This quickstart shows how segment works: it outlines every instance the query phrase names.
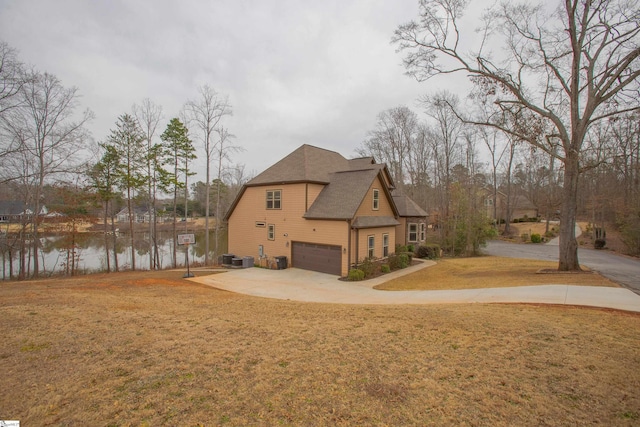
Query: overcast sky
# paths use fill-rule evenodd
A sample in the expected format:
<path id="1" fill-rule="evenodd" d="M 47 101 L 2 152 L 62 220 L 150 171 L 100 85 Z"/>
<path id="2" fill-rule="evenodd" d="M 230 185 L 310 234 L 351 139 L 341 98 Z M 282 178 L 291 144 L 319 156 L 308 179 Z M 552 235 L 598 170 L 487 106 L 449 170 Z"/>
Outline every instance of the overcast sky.
<path id="1" fill-rule="evenodd" d="M 258 173 L 302 144 L 306 143 L 337 151 L 352 158 L 369 130 L 374 129 L 378 112 L 400 105 L 406 105 L 420 113 L 415 103 L 417 96 L 449 86 L 453 91 L 461 85 L 448 79 L 419 83 L 404 74 L 401 58 L 389 41 L 396 26 L 418 17 L 418 0 L 325 0 L 321 1 L 269 0 L 259 1 L 237 0 L 0 0 L 0 39 L 18 49 L 21 61 L 57 76 L 65 86 L 79 88 L 81 109 L 90 108 L 97 116 L 88 126 L 96 141 L 104 140 L 120 115 L 131 110 L 132 105 L 148 98 L 163 107 L 164 117 L 158 136 L 188 99 L 197 99 L 199 86 L 207 84 L 220 93 L 228 96 L 234 112 L 225 124 L 245 151 L 234 156 L 233 163 L 245 163 L 247 172 Z"/>

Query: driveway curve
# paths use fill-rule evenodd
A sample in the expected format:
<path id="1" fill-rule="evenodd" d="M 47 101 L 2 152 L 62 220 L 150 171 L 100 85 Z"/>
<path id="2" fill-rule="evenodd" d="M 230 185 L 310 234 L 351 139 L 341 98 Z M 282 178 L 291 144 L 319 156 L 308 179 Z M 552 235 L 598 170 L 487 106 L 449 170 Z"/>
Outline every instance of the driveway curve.
<path id="1" fill-rule="evenodd" d="M 640 295 L 640 260 L 615 254 L 611 252 L 593 249 L 579 248 L 578 255 L 580 263 Z M 521 244 L 498 241 L 491 241 L 483 251 L 490 255 L 508 257 L 558 261 L 559 251 L 557 244 Z"/>
<path id="2" fill-rule="evenodd" d="M 434 265 L 433 261 L 425 261 L 418 265 L 371 280 L 359 282 L 350 282 L 340 281 L 336 276 L 293 268 L 282 270 L 270 270 L 258 268 L 231 270 L 216 274 L 189 279 L 189 280 L 219 289 L 252 296 L 304 302 L 378 305 L 470 303 L 534 303 L 602 307 L 636 312 L 640 312 L 640 296 L 627 289 L 621 288 L 558 285 L 528 286 L 523 287 L 425 291 L 385 291 L 372 288 L 382 282 Z"/>

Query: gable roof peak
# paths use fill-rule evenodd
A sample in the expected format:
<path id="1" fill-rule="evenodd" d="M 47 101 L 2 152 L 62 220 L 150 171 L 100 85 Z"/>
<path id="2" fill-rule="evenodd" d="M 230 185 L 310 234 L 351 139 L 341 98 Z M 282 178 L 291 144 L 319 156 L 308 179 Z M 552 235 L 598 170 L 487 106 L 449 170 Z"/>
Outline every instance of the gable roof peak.
<path id="1" fill-rule="evenodd" d="M 341 169 L 349 169 L 349 164 L 347 159 L 337 152 L 317 147 L 308 144 L 304 144 L 291 153 L 258 175 L 246 184 L 250 186 L 281 183 L 308 182 L 328 183 L 330 174 Z"/>

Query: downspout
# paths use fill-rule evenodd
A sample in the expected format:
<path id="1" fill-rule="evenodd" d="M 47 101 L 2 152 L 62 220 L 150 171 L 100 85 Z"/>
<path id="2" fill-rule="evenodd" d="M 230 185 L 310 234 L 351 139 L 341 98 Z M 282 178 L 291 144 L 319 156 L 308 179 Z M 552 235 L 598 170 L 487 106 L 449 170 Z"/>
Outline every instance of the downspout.
<path id="1" fill-rule="evenodd" d="M 351 226 L 351 219 L 347 219 L 348 229 L 348 248 L 347 250 L 348 272 L 351 268 L 351 235 L 352 231 Z"/>
<path id="2" fill-rule="evenodd" d="M 356 228 L 356 238 L 355 259 L 355 263 L 354 263 L 356 268 L 358 267 L 359 243 L 359 230 L 360 229 Z"/>

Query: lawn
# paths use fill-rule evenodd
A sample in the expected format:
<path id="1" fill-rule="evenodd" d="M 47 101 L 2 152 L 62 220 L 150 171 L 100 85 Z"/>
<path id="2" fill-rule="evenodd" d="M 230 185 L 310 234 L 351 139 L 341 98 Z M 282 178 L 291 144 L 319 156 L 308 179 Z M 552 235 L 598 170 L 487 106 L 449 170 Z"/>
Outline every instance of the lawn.
<path id="1" fill-rule="evenodd" d="M 596 273 L 591 272 L 577 273 L 557 273 L 557 262 L 531 260 L 486 256 L 488 257 L 460 258 L 438 260 L 436 265 L 425 268 L 405 276 L 391 280 L 375 287 L 381 290 L 431 290 L 470 289 L 557 284 L 619 287 L 616 283 Z"/>
<path id="2" fill-rule="evenodd" d="M 75 279 L 0 284 L 0 333 L 4 340 L 0 353 L 0 419 L 19 419 L 24 426 L 45 425 L 93 426 L 122 425 L 241 426 L 302 425 L 416 425 L 638 425 L 640 419 L 640 315 L 600 309 L 527 305 L 365 306 L 313 304 L 261 299 L 220 291 L 181 279 L 181 272 L 102 274 Z"/>

